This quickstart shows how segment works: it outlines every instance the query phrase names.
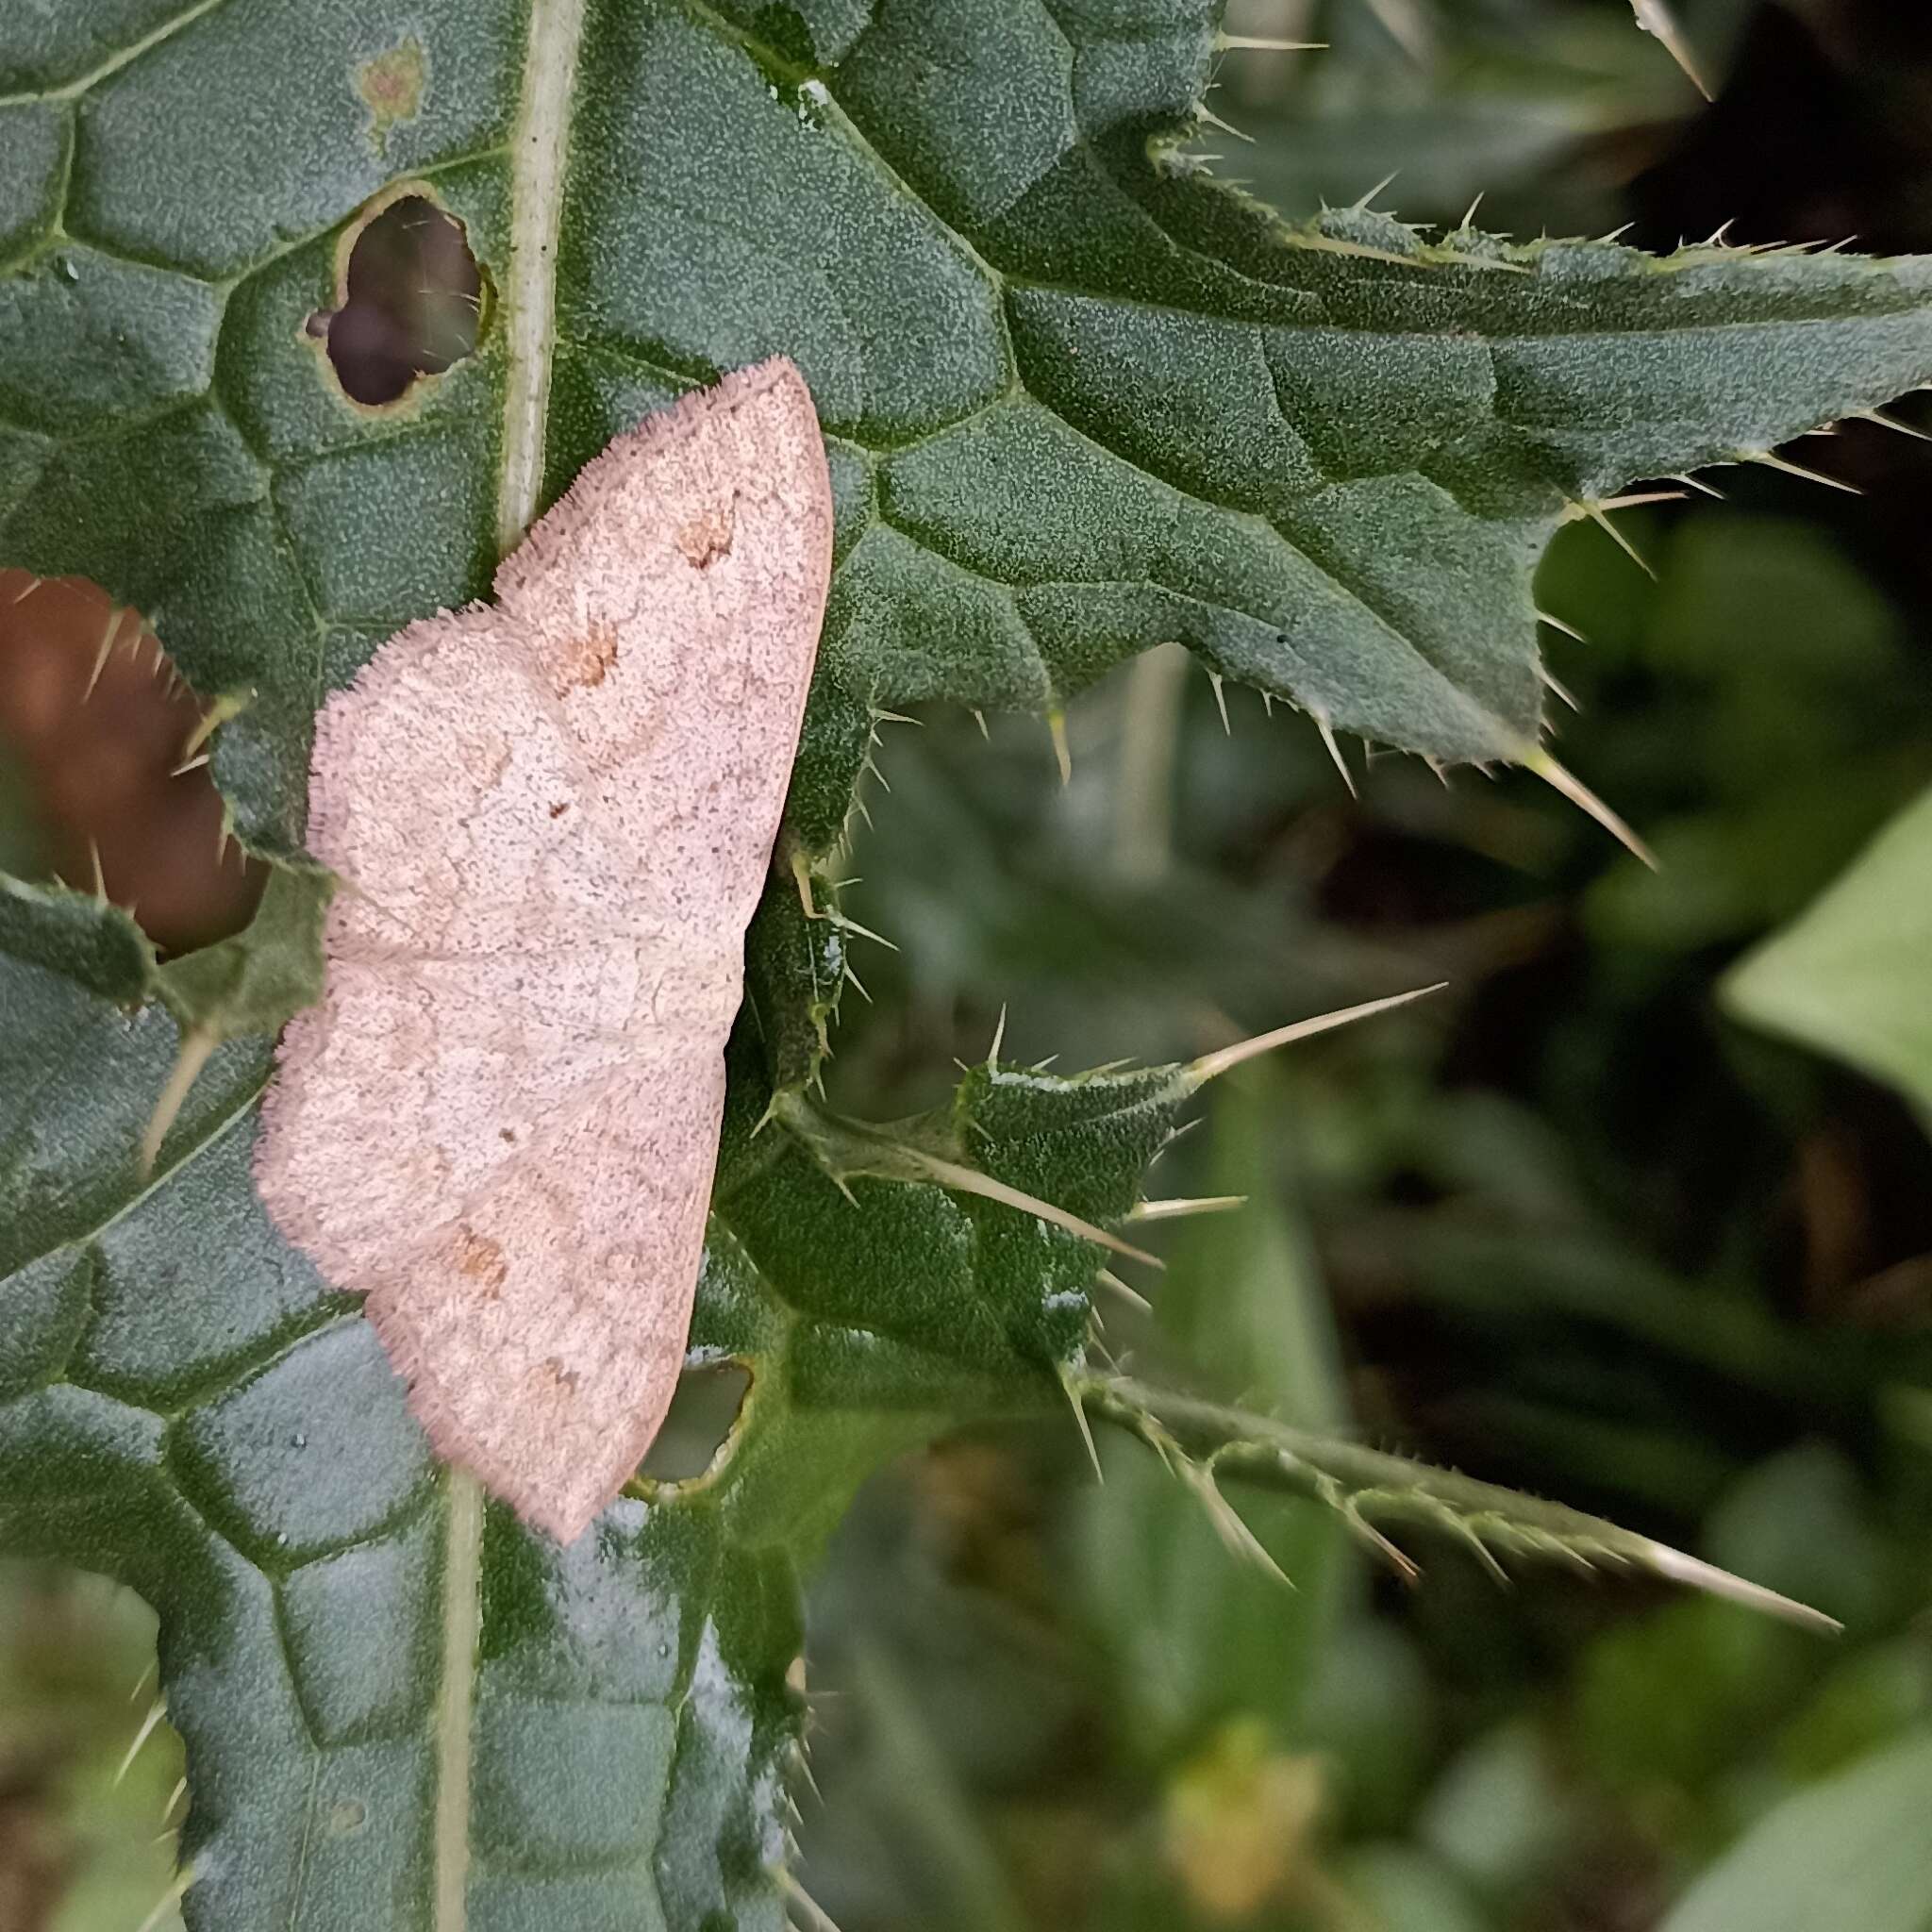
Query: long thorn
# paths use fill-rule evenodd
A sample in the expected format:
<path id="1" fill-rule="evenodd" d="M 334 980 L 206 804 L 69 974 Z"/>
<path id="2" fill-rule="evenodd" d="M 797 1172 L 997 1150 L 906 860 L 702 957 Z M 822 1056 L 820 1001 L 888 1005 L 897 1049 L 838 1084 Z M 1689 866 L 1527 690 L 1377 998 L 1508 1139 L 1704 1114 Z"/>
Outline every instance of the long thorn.
<path id="1" fill-rule="evenodd" d="M 1575 696 L 1562 681 L 1545 666 L 1540 663 L 1536 666 L 1540 679 L 1556 696 L 1573 711 L 1580 711 L 1581 708 Z"/>
<path id="2" fill-rule="evenodd" d="M 1644 574 L 1654 581 L 1657 581 L 1657 573 L 1625 535 L 1613 525 L 1606 506 L 1591 503 L 1581 507 L 1583 513 L 1598 525 Z"/>
<path id="3" fill-rule="evenodd" d="M 174 1906 L 177 1905 L 193 1884 L 196 1875 L 194 1868 L 191 1865 L 182 1869 L 169 1888 L 142 1921 L 135 1932 L 155 1932 Z"/>
<path id="4" fill-rule="evenodd" d="M 1165 1268 L 1159 1258 L 1058 1206 L 1040 1199 L 981 1172 L 918 1150 L 912 1150 L 914 1163 L 926 1178 L 950 1191 L 970 1193 L 1007 1206 L 1157 1269 Z"/>
<path id="5" fill-rule="evenodd" d="M 1184 1075 L 1188 1091 L 1192 1091 L 1245 1062 L 1286 1044 L 1308 1038 L 1405 1005 L 1442 990 L 1448 982 L 1439 983 L 1296 1022 L 1199 1058 L 1187 1068 Z"/>
<path id="6" fill-rule="evenodd" d="M 220 1043 L 220 1036 L 209 1027 L 192 1027 L 183 1034 L 175 1062 L 139 1146 L 139 1171 L 143 1177 L 152 1174 L 162 1142 L 178 1115 L 194 1082 Z"/>
<path id="7" fill-rule="evenodd" d="M 1924 441 L 1932 441 L 1932 432 L 1887 415 L 1881 410 L 1875 408 L 1855 412 L 1857 418 L 1907 437 Z"/>
<path id="8" fill-rule="evenodd" d="M 1773 469 L 1804 480 L 1854 495 L 1864 495 L 1863 490 L 1857 484 L 1818 472 L 1793 462 L 1772 452 L 1746 452 L 1741 459 Z"/>
<path id="9" fill-rule="evenodd" d="M 1652 871 L 1660 869 L 1653 852 L 1623 818 L 1550 755 L 1540 747 L 1524 756 L 1523 764 L 1582 809 Z"/>
<path id="10" fill-rule="evenodd" d="M 80 702 L 84 703 L 92 696 L 114 646 L 125 610 L 117 607 L 110 611 L 107 626 Z"/>
<path id="11" fill-rule="evenodd" d="M 816 921 L 820 916 L 815 902 L 810 860 L 803 849 L 794 849 L 791 855 L 790 865 L 796 887 L 803 913 L 808 920 Z"/>
<path id="12" fill-rule="evenodd" d="M 1073 767 L 1064 714 L 1062 710 L 1057 708 L 1047 713 L 1047 721 L 1059 774 L 1060 782 L 1063 787 L 1070 784 Z"/>
<path id="13" fill-rule="evenodd" d="M 1361 196 L 1352 207 L 1352 212 L 1368 212 L 1375 199 L 1394 181 L 1401 170 L 1391 171 Z"/>
<path id="14" fill-rule="evenodd" d="M 1140 1201 L 1129 1212 L 1128 1219 L 1136 1221 L 1160 1221 L 1238 1210 L 1247 1205 L 1248 1196 L 1236 1194 L 1211 1197 L 1180 1197 Z"/>
<path id="15" fill-rule="evenodd" d="M 1713 97 L 1691 56 L 1688 43 L 1669 10 L 1665 0 L 1631 0 L 1638 27 L 1656 38 L 1705 99 L 1709 102 Z"/>
<path id="16" fill-rule="evenodd" d="M 1316 712 L 1314 718 L 1319 733 L 1335 766 L 1342 778 L 1351 797 L 1358 798 L 1359 794 L 1353 774 L 1346 763 L 1328 718 Z"/>
<path id="17" fill-rule="evenodd" d="M 1835 1634 L 1841 1633 L 1843 1625 L 1837 1620 L 1814 1608 L 1737 1576 L 1667 1546 L 1652 1542 L 1645 1553 L 1647 1561 L 1663 1576 L 1810 1628 Z"/>
<path id="18" fill-rule="evenodd" d="M 1204 104 L 1197 104 L 1194 112 L 1197 119 L 1245 142 L 1252 143 L 1255 138 L 1209 110 Z"/>
<path id="19" fill-rule="evenodd" d="M 1063 1367 L 1059 1377 L 1062 1389 L 1074 1417 L 1075 1424 L 1083 1442 L 1097 1483 L 1104 1487 L 1105 1475 L 1089 1422 L 1071 1372 Z"/>
<path id="20" fill-rule="evenodd" d="M 1153 1312 L 1152 1303 L 1110 1270 L 1101 1269 L 1095 1274 L 1096 1285 L 1106 1288 L 1143 1316 L 1151 1316 Z"/>
<path id="21" fill-rule="evenodd" d="M 810 1932 L 839 1932 L 839 1928 L 831 1918 L 806 1890 L 795 1875 L 783 1866 L 778 1866 L 776 1875 L 779 1886 L 791 1901 L 801 1908 L 807 1916 Z"/>
<path id="22" fill-rule="evenodd" d="M 1541 609 L 1535 611 L 1537 621 L 1569 637 L 1579 643 L 1588 644 L 1590 641 L 1582 631 L 1570 624 Z"/>
<path id="23" fill-rule="evenodd" d="M 165 1715 L 166 1706 L 164 1698 L 157 1698 L 150 1707 L 113 1777 L 112 1783 L 115 1787 L 122 1783 L 142 1747 Z"/>

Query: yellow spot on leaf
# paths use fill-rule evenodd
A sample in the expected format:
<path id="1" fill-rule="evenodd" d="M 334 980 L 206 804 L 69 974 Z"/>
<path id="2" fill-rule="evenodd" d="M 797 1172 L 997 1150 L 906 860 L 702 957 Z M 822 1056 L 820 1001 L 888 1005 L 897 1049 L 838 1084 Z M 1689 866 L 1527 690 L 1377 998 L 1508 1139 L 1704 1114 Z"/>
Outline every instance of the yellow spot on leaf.
<path id="1" fill-rule="evenodd" d="M 392 127 L 414 120 L 420 113 L 427 78 L 427 58 L 420 42 L 411 36 L 356 68 L 356 89 L 373 117 L 368 132 L 372 146 L 378 155 L 385 154 L 388 137 Z"/>

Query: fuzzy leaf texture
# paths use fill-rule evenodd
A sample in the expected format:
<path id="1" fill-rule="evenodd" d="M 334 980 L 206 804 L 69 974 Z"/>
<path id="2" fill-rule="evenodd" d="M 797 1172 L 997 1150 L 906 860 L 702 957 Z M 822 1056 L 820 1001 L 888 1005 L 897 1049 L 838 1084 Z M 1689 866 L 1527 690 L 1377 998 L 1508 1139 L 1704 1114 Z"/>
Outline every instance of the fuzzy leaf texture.
<path id="1" fill-rule="evenodd" d="M 497 555 L 609 437 L 691 383 L 778 351 L 806 372 L 825 425 L 840 508 L 838 572 L 787 823 L 790 850 L 823 858 L 847 819 L 875 708 L 923 700 L 1048 710 L 1138 648 L 1165 640 L 1342 729 L 1446 760 L 1530 755 L 1541 714 L 1530 572 L 1561 520 L 1633 480 L 1744 456 L 1932 379 L 1932 268 L 1696 248 L 1661 262 L 1608 245 L 1421 237 L 1363 211 L 1291 227 L 1211 181 L 1179 146 L 1218 55 L 1215 0 L 71 0 L 0 17 L 0 564 L 88 575 L 147 616 L 196 691 L 235 710 L 213 762 L 240 835 L 261 853 L 297 855 L 315 709 L 402 624 L 483 593 Z M 123 1575 L 162 1611 L 164 1687 L 192 1755 L 184 1914 L 194 1928 L 778 1927 L 786 1770 L 799 1733 L 797 1576 L 867 1469 L 957 1420 L 1055 1406 L 1081 1361 L 1094 1252 L 1074 1235 L 906 1175 L 835 1183 L 796 1109 L 752 1137 L 774 1084 L 796 1096 L 821 1056 L 844 937 L 776 885 L 758 915 L 693 1353 L 746 1360 L 754 1391 L 724 1458 L 699 1485 L 633 1497 L 563 1556 L 487 1515 L 474 1676 L 451 1573 L 460 1527 L 366 1324 L 265 1223 L 247 1178 L 269 1025 L 311 994 L 317 883 L 287 870 L 252 933 L 218 958 L 160 968 L 129 922 L 75 893 L 8 884 L 0 912 L 0 1541 Z M 458 218 L 487 279 L 478 351 L 388 410 L 347 403 L 305 325 L 337 299 L 340 257 L 363 210 L 408 183 Z M 911 1139 L 1093 1220 L 1124 1214 L 1187 1084 L 1172 1070 L 1079 1083 L 983 1071 Z M 1174 1455 L 1258 1466 L 1360 1509 L 1398 1477 L 1191 1408 L 1157 1428 L 1133 1395 L 1075 1379 L 1075 1392 Z M 133 1153 L 187 1028 L 223 1038 L 144 1180 Z"/>

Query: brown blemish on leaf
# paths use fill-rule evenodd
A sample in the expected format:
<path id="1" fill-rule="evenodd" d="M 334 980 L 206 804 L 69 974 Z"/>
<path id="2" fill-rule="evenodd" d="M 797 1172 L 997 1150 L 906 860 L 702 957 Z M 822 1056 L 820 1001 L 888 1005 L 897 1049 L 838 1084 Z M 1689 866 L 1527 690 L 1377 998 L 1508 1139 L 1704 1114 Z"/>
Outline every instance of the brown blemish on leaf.
<path id="1" fill-rule="evenodd" d="M 415 120 L 420 113 L 427 81 L 427 58 L 421 42 L 412 36 L 357 66 L 354 85 L 372 117 L 368 134 L 372 147 L 378 156 L 385 155 L 388 136 L 394 126 Z"/>
<path id="2" fill-rule="evenodd" d="M 708 509 L 681 525 L 675 536 L 677 546 L 694 569 L 706 569 L 717 558 L 730 553 L 734 529 L 734 519 L 731 508 Z"/>

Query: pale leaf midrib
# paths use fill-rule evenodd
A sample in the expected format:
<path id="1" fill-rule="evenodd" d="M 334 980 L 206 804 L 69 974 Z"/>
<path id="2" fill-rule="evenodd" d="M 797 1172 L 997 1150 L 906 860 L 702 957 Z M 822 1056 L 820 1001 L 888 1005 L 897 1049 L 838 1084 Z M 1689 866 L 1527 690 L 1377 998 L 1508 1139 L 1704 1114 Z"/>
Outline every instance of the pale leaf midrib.
<path id="1" fill-rule="evenodd" d="M 547 410 L 556 337 L 554 308 L 557 255 L 575 82 L 587 0 L 533 0 L 522 99 L 511 138 L 512 204 L 509 258 L 502 293 L 508 359 L 497 505 L 497 550 L 501 556 L 513 549 L 536 513 L 541 491 Z"/>
<path id="2" fill-rule="evenodd" d="M 521 98 L 510 144 L 512 188 L 509 253 L 502 291 L 507 359 L 496 525 L 498 556 L 514 549 L 537 513 L 542 487 L 546 427 L 555 342 L 556 270 L 575 84 L 587 0 L 532 0 Z M 479 1636 L 483 1497 L 475 1476 L 451 1468 L 442 1595 L 442 1674 L 436 1727 L 437 1797 L 435 1827 L 434 1932 L 465 1932 L 470 1840 L 475 1654 Z"/>

